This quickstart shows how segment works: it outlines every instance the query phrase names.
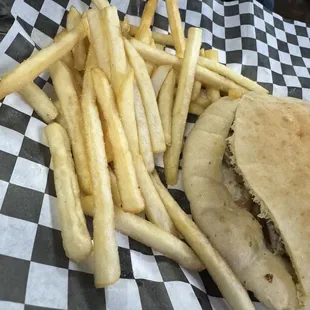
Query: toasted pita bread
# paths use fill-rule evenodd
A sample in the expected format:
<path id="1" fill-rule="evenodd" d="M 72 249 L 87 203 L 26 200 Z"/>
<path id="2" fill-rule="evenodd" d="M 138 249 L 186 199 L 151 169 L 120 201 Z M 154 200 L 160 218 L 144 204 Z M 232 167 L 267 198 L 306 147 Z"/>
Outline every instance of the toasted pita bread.
<path id="1" fill-rule="evenodd" d="M 234 134 L 231 140 L 231 147 L 238 170 L 244 178 L 245 183 L 261 206 L 262 213 L 273 221 L 280 233 L 287 252 L 290 257 L 306 300 L 310 297 L 310 157 L 310 106 L 297 100 L 287 98 L 283 99 L 264 95 L 245 95 L 237 109 L 234 126 Z"/>
<path id="2" fill-rule="evenodd" d="M 226 145 L 226 139 L 235 116 L 235 112 L 238 108 L 239 100 L 231 100 L 227 98 L 222 98 L 206 109 L 194 126 L 186 141 L 183 156 L 183 182 L 186 194 L 190 202 L 192 214 L 196 223 L 219 252 L 226 260 L 241 282 L 247 289 L 253 291 L 258 299 L 271 309 L 296 309 L 297 305 L 296 287 L 282 259 L 272 254 L 266 247 L 260 224 L 250 213 L 235 204 L 230 193 L 222 183 L 221 167 Z"/>

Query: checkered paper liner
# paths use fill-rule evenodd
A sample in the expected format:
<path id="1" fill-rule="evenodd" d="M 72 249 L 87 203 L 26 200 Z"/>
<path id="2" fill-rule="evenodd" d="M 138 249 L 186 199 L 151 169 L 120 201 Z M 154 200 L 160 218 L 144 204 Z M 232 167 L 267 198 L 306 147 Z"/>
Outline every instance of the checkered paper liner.
<path id="1" fill-rule="evenodd" d="M 0 110 L 0 309 L 164 309 L 207 309 L 224 310 L 229 308 L 208 273 L 204 271 L 199 275 L 182 268 L 159 253 L 117 232 L 121 267 L 121 279 L 114 285 L 105 289 L 96 290 L 93 285 L 92 264 L 91 260 L 78 265 L 68 260 L 63 251 L 56 202 L 51 157 L 43 135 L 44 123 L 19 95 L 14 93 L 2 100 Z M 304 23 L 287 20 L 265 9 L 257 1 L 222 2 L 218 0 L 179 0 L 180 11 L 186 34 L 190 26 L 200 27 L 203 31 L 203 47 L 218 49 L 220 62 L 250 78 L 257 81 L 275 95 L 296 97 L 310 100 L 310 30 Z M 55 35 L 64 27 L 68 10 L 72 4 L 82 13 L 90 6 L 90 0 L 17 0 L 12 3 L 11 13 L 16 20 L 0 44 L 0 74 L 10 70 L 39 49 L 50 43 Z M 121 20 L 126 15 L 132 24 L 138 25 L 144 4 L 137 6 L 137 0 L 111 0 L 118 9 Z M 159 1 L 153 24 L 153 31 L 167 32 L 169 27 L 164 1 Z M 183 191 L 180 172 L 178 184 L 168 189 L 186 213 L 190 214 L 189 203 Z M 35 81 L 51 98 L 56 98 L 48 73 L 42 73 Z M 197 117 L 189 114 L 185 135 L 187 136 Z M 162 156 L 156 159 L 158 172 L 163 176 Z M 256 309 L 267 309 L 256 301 Z M 88 228 L 92 231 L 91 219 L 87 218 Z"/>

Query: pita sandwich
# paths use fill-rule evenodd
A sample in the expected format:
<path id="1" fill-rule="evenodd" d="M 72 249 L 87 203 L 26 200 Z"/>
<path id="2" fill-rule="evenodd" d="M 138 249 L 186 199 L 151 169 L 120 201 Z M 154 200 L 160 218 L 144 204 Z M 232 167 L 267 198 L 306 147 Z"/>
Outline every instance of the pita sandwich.
<path id="1" fill-rule="evenodd" d="M 240 99 L 231 100 L 227 97 L 222 98 L 210 106 L 200 117 L 186 140 L 183 156 L 183 180 L 185 191 L 190 202 L 193 219 L 228 263 L 246 289 L 252 291 L 258 299 L 270 309 L 309 309 L 310 281 L 310 106 L 301 100 L 248 93 Z M 246 200 L 246 207 L 239 203 Z M 252 199 L 252 205 L 249 201 L 249 195 Z"/>

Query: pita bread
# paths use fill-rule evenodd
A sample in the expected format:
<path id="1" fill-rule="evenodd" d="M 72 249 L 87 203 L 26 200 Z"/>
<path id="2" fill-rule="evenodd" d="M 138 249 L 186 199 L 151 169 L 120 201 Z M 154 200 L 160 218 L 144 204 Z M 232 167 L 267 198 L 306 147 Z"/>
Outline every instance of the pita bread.
<path id="1" fill-rule="evenodd" d="M 234 127 L 234 134 L 231 140 L 232 144 L 232 151 L 239 171 L 243 177 L 245 182 L 260 203 L 263 212 L 272 220 L 279 231 L 293 265 L 306 299 L 310 296 L 310 160 L 310 106 L 297 100 L 287 98 L 283 99 L 265 95 L 245 95 L 242 100 L 236 112 Z"/>
<path id="2" fill-rule="evenodd" d="M 265 245 L 261 227 L 255 218 L 248 212 L 235 204 L 230 193 L 222 183 L 221 167 L 226 145 L 226 139 L 235 117 L 235 113 L 240 100 L 231 100 L 227 98 L 222 98 L 206 109 L 194 126 L 186 141 L 183 154 L 183 180 L 185 191 L 190 202 L 192 214 L 196 223 L 209 239 L 213 245 L 226 260 L 239 279 L 247 289 L 253 291 L 257 298 L 271 309 L 296 309 L 297 305 L 296 287 L 283 261 L 268 250 Z"/>

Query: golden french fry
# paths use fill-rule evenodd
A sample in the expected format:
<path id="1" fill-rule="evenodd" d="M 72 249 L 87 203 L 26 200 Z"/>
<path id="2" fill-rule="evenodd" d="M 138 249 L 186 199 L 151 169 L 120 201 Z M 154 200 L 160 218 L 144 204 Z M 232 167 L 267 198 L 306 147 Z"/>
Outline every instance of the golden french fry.
<path id="1" fill-rule="evenodd" d="M 165 47 L 164 45 L 157 43 L 155 45 L 157 49 L 164 51 Z"/>
<path id="2" fill-rule="evenodd" d="M 191 101 L 194 101 L 199 97 L 202 85 L 201 81 L 195 80 L 193 87 Z M 204 56 L 204 49 L 200 49 L 200 56 Z"/>
<path id="3" fill-rule="evenodd" d="M 142 157 L 138 155 L 135 160 L 135 164 L 137 176 L 140 188 L 145 201 L 145 212 L 148 218 L 151 222 L 167 232 L 168 232 L 174 235 L 179 235 L 167 212 L 164 205 L 155 188 L 153 184 L 150 176 L 144 164 Z"/>
<path id="4" fill-rule="evenodd" d="M 151 0 L 147 1 L 142 14 L 141 21 L 139 27 L 135 36 L 139 41 L 140 39 L 141 34 L 144 30 L 142 29 L 146 28 L 150 28 L 157 6 L 158 2 L 158 0 Z"/>
<path id="5" fill-rule="evenodd" d="M 111 81 L 115 94 L 117 94 L 125 76 L 127 71 L 127 63 L 125 51 L 121 31 L 120 23 L 116 7 L 111 6 L 104 9 L 101 13 L 103 24 L 105 31 L 109 53 L 110 64 L 111 68 Z"/>
<path id="6" fill-rule="evenodd" d="M 39 87 L 33 82 L 28 83 L 26 86 L 19 90 L 19 93 L 36 112 L 43 120 L 44 122 L 49 123 L 50 123 L 57 117 L 58 113 L 57 109 L 52 102 L 40 87 Z"/>
<path id="7" fill-rule="evenodd" d="M 191 98 L 191 93 L 193 86 L 195 73 L 195 69 L 199 54 L 201 44 L 202 32 L 199 28 L 190 28 L 188 34 L 188 38 L 185 51 L 183 63 L 178 82 L 178 86 L 172 114 L 172 125 L 171 146 L 168 147 L 164 155 L 165 176 L 168 184 L 177 184 L 178 175 L 179 159 L 183 142 L 183 138 L 189 106 Z"/>
<path id="8" fill-rule="evenodd" d="M 71 73 L 67 66 L 62 61 L 58 61 L 50 67 L 50 71 L 56 93 L 59 99 L 61 111 L 65 121 L 72 146 L 72 149 L 74 157 L 75 165 L 81 190 L 86 194 L 90 194 L 92 193 L 87 154 L 86 149 L 84 133 L 84 128 L 80 103 L 79 96 L 75 88 Z"/>
<path id="9" fill-rule="evenodd" d="M 94 215 L 94 253 L 95 275 L 95 286 L 98 288 L 105 287 L 117 281 L 120 275 L 120 266 L 115 234 L 114 205 L 112 195 L 111 184 L 106 155 L 102 128 L 98 110 L 96 103 L 96 96 L 92 78 L 91 68 L 87 68 L 84 77 L 81 105 L 83 113 L 87 149 L 90 163 L 90 171 L 93 187 Z"/>
<path id="10" fill-rule="evenodd" d="M 124 42 L 126 51 L 129 61 L 135 72 L 135 75 L 137 82 L 141 95 L 149 128 L 150 135 L 152 144 L 153 152 L 158 153 L 163 152 L 166 148 L 163 130 L 160 118 L 156 99 L 152 84 L 148 73 L 144 61 L 130 43 L 130 42 L 125 39 Z"/>
<path id="11" fill-rule="evenodd" d="M 66 131 L 68 131 L 67 126 L 65 122 L 64 116 L 63 115 L 61 111 L 61 105 L 59 100 L 54 101 L 53 103 L 57 109 L 58 113 L 57 118 L 56 116 L 55 122 L 56 122 L 61 125 L 65 130 L 66 128 Z"/>
<path id="12" fill-rule="evenodd" d="M 143 158 L 144 163 L 149 173 L 153 171 L 155 167 L 154 158 L 153 154 L 152 149 L 149 130 L 145 113 L 141 97 L 140 92 L 135 82 L 134 83 L 134 97 L 135 113 L 138 133 L 139 147 L 140 153 Z"/>
<path id="13" fill-rule="evenodd" d="M 210 99 L 210 98 L 207 97 L 207 93 L 206 90 L 202 89 L 198 98 L 194 101 L 191 102 L 195 104 L 196 105 L 198 105 L 205 109 L 207 107 L 212 103 Z"/>
<path id="14" fill-rule="evenodd" d="M 101 10 L 105 8 L 110 6 L 109 2 L 106 0 L 92 0 L 92 1 L 99 10 Z"/>
<path id="15" fill-rule="evenodd" d="M 191 270 L 202 270 L 204 267 L 202 263 L 188 245 L 173 235 L 165 231 L 148 221 L 138 216 L 124 212 L 121 208 L 115 207 L 115 221 L 116 229 L 134 239 L 148 246 L 149 246 L 175 261 L 180 265 Z"/>
<path id="16" fill-rule="evenodd" d="M 164 65 L 156 68 L 151 77 L 151 80 L 155 94 L 155 95 L 157 99 L 160 90 L 168 74 L 172 67 L 173 66 L 168 65 Z"/>
<path id="17" fill-rule="evenodd" d="M 70 68 L 74 68 L 74 61 L 71 49 L 67 54 L 65 54 L 61 60 L 65 62 L 66 65 Z M 60 41 L 68 32 L 66 29 L 62 29 L 54 38 L 54 42 L 56 43 Z"/>
<path id="18" fill-rule="evenodd" d="M 91 216 L 93 217 L 95 212 L 94 197 L 92 195 L 88 195 L 84 196 L 85 195 L 81 195 L 81 203 L 83 211 L 85 215 Z"/>
<path id="19" fill-rule="evenodd" d="M 116 108 L 113 91 L 103 71 L 98 68 L 93 68 L 92 73 L 93 81 L 95 88 L 99 105 L 99 109 L 101 110 L 105 117 L 106 122 L 109 135 L 113 150 L 113 160 L 121 197 L 123 209 L 128 212 L 136 213 L 141 212 L 144 208 L 144 201 L 140 192 L 133 162 L 132 156 L 130 152 L 126 136 Z"/>
<path id="20" fill-rule="evenodd" d="M 123 21 L 122 23 L 121 21 L 121 28 L 122 34 L 125 38 L 130 39 L 131 37 L 130 32 L 130 28 L 131 26 L 127 17 L 125 17 Z"/>
<path id="21" fill-rule="evenodd" d="M 157 32 L 152 32 L 152 37 L 156 43 L 161 44 L 165 46 L 174 46 L 174 44 L 172 36 L 168 34 L 165 34 Z M 139 27 L 133 25 L 129 25 L 129 27 L 127 25 L 127 31 L 129 29 L 129 35 L 135 37 Z M 124 32 L 123 34 L 125 34 Z"/>
<path id="22" fill-rule="evenodd" d="M 195 102 L 191 102 L 189 108 L 189 113 L 199 116 L 204 112 L 205 108 L 204 108 L 196 103 Z"/>
<path id="23" fill-rule="evenodd" d="M 109 170 L 111 183 L 112 195 L 114 203 L 115 206 L 120 207 L 121 207 L 122 204 L 119 190 L 117 182 L 117 179 L 111 167 L 109 165 Z"/>
<path id="24" fill-rule="evenodd" d="M 177 228 L 184 237 L 187 242 L 199 257 L 217 285 L 224 297 L 233 308 L 234 309 L 248 309 L 254 310 L 253 305 L 246 291 L 236 276 L 232 271 L 225 261 L 211 244 L 207 238 L 199 229 L 196 224 L 192 221 L 171 196 L 168 191 L 161 182 L 156 172 L 154 170 L 152 177 L 153 182 L 170 216 Z"/>
<path id="25" fill-rule="evenodd" d="M 215 61 L 210 59 L 208 59 L 205 57 L 199 57 L 198 62 L 199 65 L 210 70 L 219 74 L 222 76 L 227 78 L 239 85 L 248 90 L 254 91 L 259 93 L 263 93 L 267 94 L 269 92 L 268 91 L 257 83 L 227 67 L 226 66 Z"/>
<path id="26" fill-rule="evenodd" d="M 132 69 L 125 79 L 121 86 L 118 94 L 116 99 L 120 118 L 127 138 L 128 142 L 129 149 L 132 155 L 133 159 L 139 154 L 139 147 L 138 132 L 136 118 L 135 114 L 134 91 L 134 73 Z"/>
<path id="27" fill-rule="evenodd" d="M 85 38 L 86 32 L 82 23 L 81 23 L 70 31 L 60 40 L 44 48 L 23 62 L 12 71 L 4 76 L 0 82 L 0 99 L 13 92 L 18 91 L 34 80 L 37 76 L 48 68 L 52 64 L 66 55 L 81 39 Z"/>
<path id="28" fill-rule="evenodd" d="M 71 153 L 69 139 L 65 130 L 58 123 L 54 123 L 45 127 L 45 133 L 52 157 L 54 169 L 54 178 L 57 197 L 57 206 L 59 211 L 61 224 L 61 233 L 63 241 L 63 245 L 66 255 L 71 259 L 77 262 L 84 260 L 88 256 L 90 255 L 92 248 L 91 238 L 87 229 L 85 218 L 82 210 L 80 198 L 80 192 L 76 175 L 74 169 L 74 165 Z"/>
<path id="29" fill-rule="evenodd" d="M 220 91 L 217 89 L 211 88 L 207 88 L 206 93 L 207 93 L 207 97 L 209 98 L 211 103 L 215 102 L 216 101 L 220 98 Z M 215 62 L 218 62 L 218 52 L 215 50 L 206 50 L 204 54 L 205 58 L 209 59 Z"/>
<path id="30" fill-rule="evenodd" d="M 172 111 L 174 99 L 174 92 L 175 88 L 176 80 L 174 72 L 174 69 L 171 69 L 161 88 L 158 99 L 158 105 L 165 136 L 165 141 L 167 145 L 171 145 L 171 138 L 172 118 Z"/>
<path id="31" fill-rule="evenodd" d="M 100 14 L 99 10 L 94 9 L 88 10 L 87 14 L 87 18 L 89 26 L 90 33 L 89 34 L 89 40 L 95 52 L 98 66 L 103 70 L 106 75 L 107 75 L 109 79 L 111 75 L 109 51 L 107 41 L 107 36 L 104 30 L 103 31 L 103 26 L 101 21 Z"/>
<path id="32" fill-rule="evenodd" d="M 231 89 L 230 91 L 229 89 L 228 96 L 232 99 L 238 99 L 242 97 L 245 92 L 243 92 L 239 90 L 235 89 Z"/>
<path id="33" fill-rule="evenodd" d="M 72 50 L 74 59 L 74 67 L 79 71 L 81 71 L 85 69 L 86 56 L 87 51 L 86 48 L 85 39 L 81 39 L 78 43 Z M 71 30 L 77 25 L 81 22 L 81 14 L 78 12 L 74 6 L 71 6 L 71 7 L 67 16 L 67 21 L 66 26 L 67 30 Z"/>
<path id="34" fill-rule="evenodd" d="M 185 49 L 186 43 L 184 34 L 180 15 L 178 7 L 178 1 L 176 0 L 166 0 L 166 4 L 168 16 L 168 18 L 171 30 L 173 40 L 176 51 L 177 56 L 179 57 L 183 57 Z"/>
<path id="35" fill-rule="evenodd" d="M 151 62 L 157 65 L 172 65 L 176 70 L 180 70 L 182 66 L 182 59 L 181 59 L 164 51 L 161 51 L 149 45 L 143 43 L 133 38 L 130 42 L 137 52 L 142 56 L 145 61 Z M 196 65 L 196 69 L 195 76 L 196 80 L 201 81 L 203 85 L 207 85 L 218 89 L 222 91 L 227 93 L 231 89 L 238 89 L 242 91 L 246 90 L 245 88 L 226 78 L 220 75 L 219 74 L 199 65 Z"/>

